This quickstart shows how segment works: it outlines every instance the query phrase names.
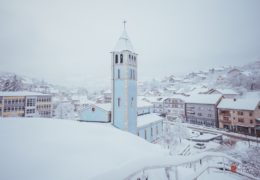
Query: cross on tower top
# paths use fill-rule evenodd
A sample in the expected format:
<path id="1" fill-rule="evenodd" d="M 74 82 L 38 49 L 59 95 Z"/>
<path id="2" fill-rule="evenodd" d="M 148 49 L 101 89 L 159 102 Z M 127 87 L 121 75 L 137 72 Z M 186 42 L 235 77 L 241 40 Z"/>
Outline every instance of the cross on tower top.
<path id="1" fill-rule="evenodd" d="M 125 20 L 123 22 L 124 26 L 124 30 L 125 29 L 127 21 Z"/>

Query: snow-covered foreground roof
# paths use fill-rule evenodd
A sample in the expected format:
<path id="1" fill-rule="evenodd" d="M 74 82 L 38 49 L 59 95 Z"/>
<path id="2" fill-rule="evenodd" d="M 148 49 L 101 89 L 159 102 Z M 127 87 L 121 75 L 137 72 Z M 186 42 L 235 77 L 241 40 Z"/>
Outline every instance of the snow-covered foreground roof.
<path id="1" fill-rule="evenodd" d="M 0 91 L 0 96 L 34 96 L 49 95 L 47 94 L 40 93 L 36 92 L 22 91 Z"/>
<path id="2" fill-rule="evenodd" d="M 155 113 L 150 113 L 152 114 L 147 114 L 139 116 L 137 116 L 137 127 L 142 127 L 147 125 L 153 123 L 160 121 L 162 121 L 164 118 Z"/>
<path id="3" fill-rule="evenodd" d="M 160 156 L 165 156 L 166 152 L 158 145 L 151 144 L 136 136 L 126 132 L 119 130 L 108 124 L 89 123 L 67 120 L 36 118 L 2 118 L 0 122 L 0 179 L 9 180 L 9 179 L 30 180 L 57 180 L 70 179 L 76 180 L 80 179 L 85 180 L 95 176 L 127 165 L 143 158 L 149 159 L 149 157 Z M 131 169 L 128 171 L 124 169 L 124 173 L 129 174 Z"/>
<path id="4" fill-rule="evenodd" d="M 255 110 L 255 109 L 257 106 L 260 100 L 259 98 L 244 98 L 240 99 L 236 99 L 234 102 L 234 99 L 222 99 L 218 106 L 217 107 L 217 108 L 222 109 L 230 109 L 247 110 Z"/>

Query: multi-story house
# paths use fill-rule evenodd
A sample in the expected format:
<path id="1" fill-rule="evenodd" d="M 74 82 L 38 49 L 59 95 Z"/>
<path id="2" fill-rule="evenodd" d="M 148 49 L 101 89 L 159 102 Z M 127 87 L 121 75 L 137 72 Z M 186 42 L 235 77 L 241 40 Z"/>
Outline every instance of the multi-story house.
<path id="1" fill-rule="evenodd" d="M 171 115 L 183 117 L 185 116 L 185 109 L 184 111 L 185 105 L 185 101 L 186 97 L 181 95 L 176 95 L 169 97 L 164 100 L 163 105 L 164 113 L 168 114 L 166 115 Z"/>
<path id="2" fill-rule="evenodd" d="M 27 92 L 23 92 L 25 91 L 21 92 L 0 92 L 0 116 L 3 117 L 52 117 L 52 99 L 51 95 L 41 94 L 43 93 Z"/>
<path id="3" fill-rule="evenodd" d="M 232 131 L 244 134 L 255 135 L 260 136 L 260 102 L 259 104 L 260 99 L 256 98 L 246 98 L 248 99 L 242 98 L 244 99 L 224 99 L 220 102 L 218 106 L 219 126 L 220 128 L 224 128 Z"/>
<path id="4" fill-rule="evenodd" d="M 222 95 L 214 94 L 210 95 L 206 94 L 196 94 L 198 95 L 193 95 L 187 98 L 186 100 L 185 107 L 185 111 L 186 121 L 189 123 L 214 127 L 218 127 L 218 119 L 217 106 L 222 98 Z"/>
<path id="5" fill-rule="evenodd" d="M 164 103 L 165 97 L 157 96 L 151 96 L 147 97 L 144 97 L 143 100 L 152 104 L 153 104 L 153 112 L 156 113 L 160 114 L 164 114 Z"/>

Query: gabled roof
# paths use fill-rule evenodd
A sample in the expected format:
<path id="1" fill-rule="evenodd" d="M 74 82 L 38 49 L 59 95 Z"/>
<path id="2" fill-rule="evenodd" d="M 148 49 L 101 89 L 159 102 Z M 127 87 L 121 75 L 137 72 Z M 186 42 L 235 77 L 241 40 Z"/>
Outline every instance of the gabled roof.
<path id="1" fill-rule="evenodd" d="M 129 51 L 134 52 L 134 50 L 131 42 L 129 38 L 125 29 L 124 30 L 122 34 L 117 42 L 115 47 L 114 50 L 116 52 L 120 52 L 124 50 L 128 50 Z"/>
<path id="2" fill-rule="evenodd" d="M 260 100 L 257 98 L 244 98 L 240 99 L 235 99 L 237 100 L 231 99 L 222 99 L 218 106 L 217 107 L 217 108 L 222 109 L 229 109 L 246 110 L 255 110 L 255 109 L 257 106 Z"/>

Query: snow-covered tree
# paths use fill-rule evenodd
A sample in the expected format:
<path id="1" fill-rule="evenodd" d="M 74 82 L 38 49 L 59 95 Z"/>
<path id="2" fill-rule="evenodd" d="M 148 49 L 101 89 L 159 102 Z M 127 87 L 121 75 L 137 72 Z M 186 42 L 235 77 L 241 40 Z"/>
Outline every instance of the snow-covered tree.
<path id="1" fill-rule="evenodd" d="M 3 87 L 3 91 L 18 91 L 22 90 L 22 82 L 20 78 L 15 75 L 14 75 L 12 79 L 7 79 L 4 83 Z"/>
<path id="2" fill-rule="evenodd" d="M 68 102 L 61 102 L 63 103 L 59 103 L 56 108 L 54 112 L 54 116 L 57 118 L 64 119 L 73 119 L 75 118 L 74 105 Z"/>
<path id="3" fill-rule="evenodd" d="M 169 121 L 165 121 L 164 126 L 163 136 L 162 138 L 164 146 L 165 146 L 170 150 L 170 154 L 172 155 L 175 147 L 178 143 L 182 143 L 182 139 L 184 139 L 188 137 L 188 132 L 187 128 L 181 121 L 181 119 L 177 119 L 176 122 L 173 123 Z"/>

